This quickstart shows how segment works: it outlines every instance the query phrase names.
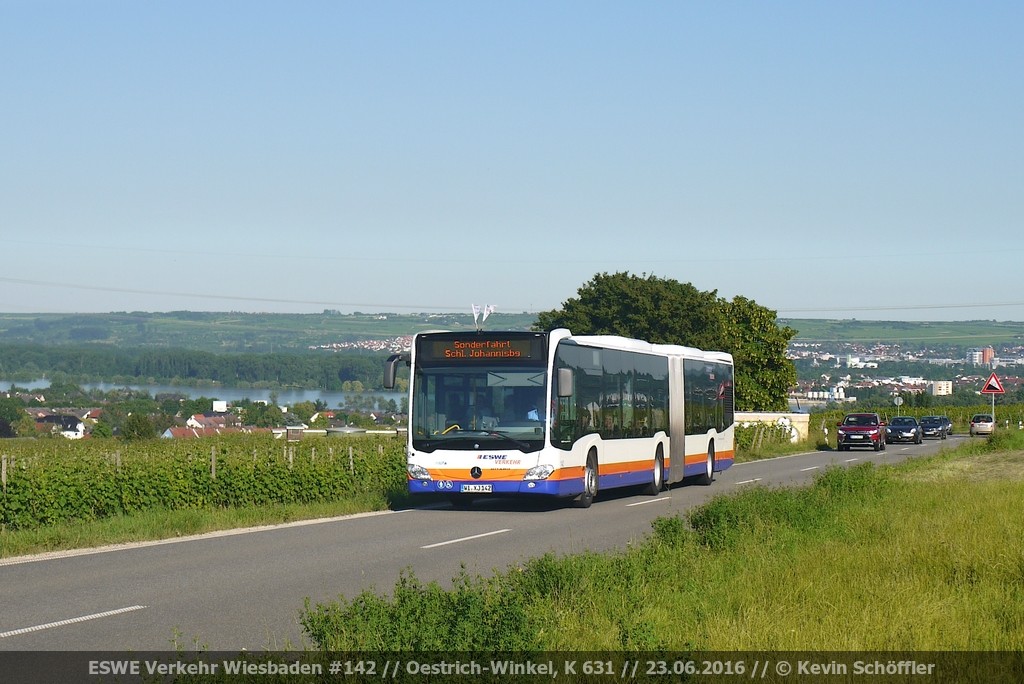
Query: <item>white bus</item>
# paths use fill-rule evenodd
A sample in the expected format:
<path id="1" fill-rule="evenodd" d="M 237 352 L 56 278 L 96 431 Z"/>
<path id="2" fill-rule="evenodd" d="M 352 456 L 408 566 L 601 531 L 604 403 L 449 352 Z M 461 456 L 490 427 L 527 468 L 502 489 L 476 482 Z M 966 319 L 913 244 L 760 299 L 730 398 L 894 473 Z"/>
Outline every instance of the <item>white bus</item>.
<path id="1" fill-rule="evenodd" d="M 410 366 L 407 466 L 410 494 L 446 494 L 455 505 L 468 505 L 475 497 L 529 495 L 573 498 L 579 507 L 588 507 L 601 489 L 643 485 L 651 495 L 687 477 L 708 485 L 716 473 L 731 466 L 734 458 L 734 369 L 731 355 L 675 345 L 654 344 L 622 337 L 574 335 L 564 328 L 548 332 L 433 332 L 416 334 L 410 352 L 389 357 L 385 370 L 384 387 L 393 388 L 400 363 Z"/>

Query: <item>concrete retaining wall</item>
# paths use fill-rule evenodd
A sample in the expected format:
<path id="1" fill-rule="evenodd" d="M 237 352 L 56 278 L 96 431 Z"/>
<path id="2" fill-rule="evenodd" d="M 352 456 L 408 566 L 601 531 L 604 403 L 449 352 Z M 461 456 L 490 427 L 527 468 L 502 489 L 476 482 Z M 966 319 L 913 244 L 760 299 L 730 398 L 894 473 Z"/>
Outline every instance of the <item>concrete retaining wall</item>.
<path id="1" fill-rule="evenodd" d="M 806 441 L 809 437 L 809 425 L 810 415 L 805 413 L 773 412 L 735 412 L 736 424 L 749 423 L 762 423 L 774 425 L 780 424 L 780 419 L 787 419 L 790 425 L 797 430 L 798 441 Z"/>

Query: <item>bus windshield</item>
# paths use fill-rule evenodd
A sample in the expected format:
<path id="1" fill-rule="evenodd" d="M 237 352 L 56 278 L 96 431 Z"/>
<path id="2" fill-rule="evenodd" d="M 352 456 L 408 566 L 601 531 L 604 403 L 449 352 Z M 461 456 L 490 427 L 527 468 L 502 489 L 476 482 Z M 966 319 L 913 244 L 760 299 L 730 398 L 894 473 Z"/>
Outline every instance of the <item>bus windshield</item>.
<path id="1" fill-rule="evenodd" d="M 519 366 L 499 365 L 490 366 L 474 364 L 453 366 L 417 367 L 413 379 L 411 430 L 414 448 L 430 452 L 438 448 L 473 450 L 486 440 L 488 448 L 533 451 L 543 447 L 547 422 L 546 373 L 542 365 Z"/>

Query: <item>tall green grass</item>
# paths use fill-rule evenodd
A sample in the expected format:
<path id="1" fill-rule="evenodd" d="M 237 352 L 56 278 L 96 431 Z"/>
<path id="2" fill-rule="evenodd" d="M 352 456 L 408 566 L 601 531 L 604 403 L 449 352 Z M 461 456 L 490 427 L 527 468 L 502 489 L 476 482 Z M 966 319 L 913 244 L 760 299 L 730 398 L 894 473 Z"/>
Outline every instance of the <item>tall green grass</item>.
<path id="1" fill-rule="evenodd" d="M 420 583 L 407 571 L 390 597 L 370 593 L 304 608 L 302 622 L 312 641 L 324 649 L 595 649 L 804 650 L 1024 650 L 1024 537 L 1020 529 L 1020 503 L 1024 498 L 1024 440 L 1015 434 L 966 449 L 893 467 L 860 466 L 826 471 L 809 487 L 794 489 L 758 488 L 716 498 L 686 516 L 657 519 L 650 539 L 621 553 L 545 556 L 487 578 L 459 576 L 453 589 Z M 996 451 L 1010 445 L 1014 453 Z"/>

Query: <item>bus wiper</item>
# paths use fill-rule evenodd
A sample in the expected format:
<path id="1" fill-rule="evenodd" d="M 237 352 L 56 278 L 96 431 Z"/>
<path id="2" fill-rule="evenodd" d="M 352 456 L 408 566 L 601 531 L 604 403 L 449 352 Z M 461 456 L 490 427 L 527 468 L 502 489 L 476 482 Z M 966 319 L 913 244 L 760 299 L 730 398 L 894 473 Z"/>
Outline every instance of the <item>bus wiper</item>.
<path id="1" fill-rule="evenodd" d="M 455 443 L 462 443 L 478 439 L 482 435 L 498 438 L 511 443 L 524 452 L 537 451 L 536 447 L 527 442 L 516 439 L 506 434 L 492 430 L 461 430 L 441 439 L 430 439 L 419 442 L 419 447 L 425 451 L 431 452 L 438 448 Z"/>
<path id="2" fill-rule="evenodd" d="M 493 430 L 487 429 L 482 430 L 463 430 L 459 432 L 459 438 L 463 438 L 468 439 L 482 434 L 499 438 L 514 444 L 522 450 L 527 452 L 535 450 L 530 443 L 519 440 L 512 437 L 507 434 Z M 447 441 L 451 441 L 451 436 Z"/>
<path id="3" fill-rule="evenodd" d="M 528 452 L 532 450 L 531 445 L 530 444 L 514 438 L 506 434 L 491 430 L 489 430 L 484 432 L 491 436 L 498 437 L 508 441 L 514 444 L 524 451 Z"/>

